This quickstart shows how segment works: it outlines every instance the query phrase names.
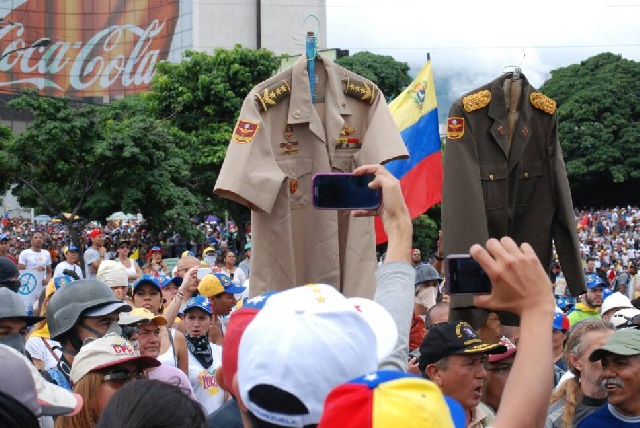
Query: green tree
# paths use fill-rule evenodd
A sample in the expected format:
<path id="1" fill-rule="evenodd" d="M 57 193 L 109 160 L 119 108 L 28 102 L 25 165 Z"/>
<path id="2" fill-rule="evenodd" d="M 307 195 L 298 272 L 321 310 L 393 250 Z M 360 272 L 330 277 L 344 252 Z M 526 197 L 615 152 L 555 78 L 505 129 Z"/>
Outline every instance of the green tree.
<path id="1" fill-rule="evenodd" d="M 362 51 L 351 56 L 347 56 L 339 58 L 336 63 L 355 73 L 360 75 L 374 82 L 382 91 L 388 100 L 394 98 L 401 93 L 404 88 L 411 83 L 413 79 L 408 75 L 409 67 L 406 62 L 399 62 L 390 56 L 374 54 L 367 51 Z"/>
<path id="2" fill-rule="evenodd" d="M 158 65 L 151 89 L 147 96 L 157 117 L 167 120 L 184 135 L 177 145 L 190 159 L 190 176 L 186 184 L 197 196 L 202 206 L 202 214 L 227 210 L 237 223 L 239 230 L 238 237 L 244 238 L 245 223 L 249 221 L 251 211 L 239 204 L 213 195 L 212 191 L 221 167 L 232 132 L 244 99 L 254 86 L 272 76 L 281 62 L 273 53 L 265 49 L 254 50 L 237 46 L 230 50 L 217 49 L 211 54 L 193 51 L 186 51 L 182 62 L 176 64 L 165 62 Z"/>
<path id="3" fill-rule="evenodd" d="M 115 211 L 140 209 L 156 230 L 172 226 L 186 233 L 189 215 L 195 211 L 197 201 L 186 188 L 179 187 L 188 175 L 188 165 L 174 143 L 180 137 L 168 124 L 157 120 L 144 111 L 144 103 L 134 96 L 105 106 L 74 104 L 67 99 L 42 97 L 32 92 L 10 102 L 9 107 L 32 112 L 34 118 L 25 131 L 11 139 L 0 139 L 0 161 L 4 169 L 0 184 L 4 188 L 14 184 L 13 192 L 22 206 L 32 206 L 43 212 L 58 215 L 66 211 L 72 215 L 66 221 L 68 229 L 72 230 L 72 219 L 77 215 L 87 219 L 102 219 Z"/>
<path id="4" fill-rule="evenodd" d="M 552 71 L 552 77 L 541 87 L 541 91 L 558 103 L 558 129 L 575 206 L 610 206 L 637 201 L 640 196 L 640 63 L 609 53 L 603 53 L 576 64 Z"/>

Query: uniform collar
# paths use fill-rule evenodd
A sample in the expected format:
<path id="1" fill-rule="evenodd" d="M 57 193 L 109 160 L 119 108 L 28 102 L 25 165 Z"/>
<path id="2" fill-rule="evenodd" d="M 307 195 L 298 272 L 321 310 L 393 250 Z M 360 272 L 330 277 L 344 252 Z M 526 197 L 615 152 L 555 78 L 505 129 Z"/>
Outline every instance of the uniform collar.
<path id="1" fill-rule="evenodd" d="M 307 70 L 307 58 L 305 54 L 292 66 L 292 78 L 291 101 L 289 105 L 287 123 L 291 124 L 302 123 L 307 123 L 311 121 L 315 110 L 311 101 L 309 80 Z M 316 61 L 316 67 L 324 67 L 327 73 L 327 82 L 325 92 L 325 105 L 327 110 L 337 111 L 341 115 L 350 115 L 351 111 L 346 101 L 345 96 L 342 90 L 342 84 L 339 72 L 337 67 L 332 61 L 320 56 L 320 60 Z"/>

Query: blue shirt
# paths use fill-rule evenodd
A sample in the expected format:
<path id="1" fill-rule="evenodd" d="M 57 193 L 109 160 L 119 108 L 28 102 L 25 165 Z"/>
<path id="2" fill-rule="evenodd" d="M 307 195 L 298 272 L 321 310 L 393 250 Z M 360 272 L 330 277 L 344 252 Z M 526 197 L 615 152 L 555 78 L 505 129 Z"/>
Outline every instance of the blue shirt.
<path id="1" fill-rule="evenodd" d="M 625 416 L 616 411 L 614 407 L 608 404 L 590 415 L 581 422 L 576 428 L 615 428 L 640 427 L 640 416 L 630 417 Z"/>

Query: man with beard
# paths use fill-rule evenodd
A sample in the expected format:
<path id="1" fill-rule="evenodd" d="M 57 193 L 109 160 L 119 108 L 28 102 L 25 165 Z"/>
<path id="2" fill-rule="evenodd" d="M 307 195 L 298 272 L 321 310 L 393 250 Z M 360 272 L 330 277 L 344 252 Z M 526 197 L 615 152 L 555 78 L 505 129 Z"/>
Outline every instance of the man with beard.
<path id="1" fill-rule="evenodd" d="M 21 252 L 18 261 L 18 267 L 20 270 L 29 269 L 41 271 L 44 271 L 44 275 L 42 281 L 42 286 L 45 286 L 51 278 L 52 272 L 51 266 L 52 262 L 49 252 L 42 249 L 44 242 L 43 234 L 40 232 L 34 232 L 30 240 L 31 247 Z"/>
<path id="2" fill-rule="evenodd" d="M 578 428 L 605 427 L 611 428 L 640 426 L 640 330 L 627 328 L 615 332 L 610 336 L 605 345 L 592 352 L 589 358 L 592 362 L 601 361 L 602 367 L 601 382 L 607 393 L 608 405 L 595 412 L 578 425 Z"/>
<path id="3" fill-rule="evenodd" d="M 586 274 L 587 293 L 583 297 L 583 302 L 577 304 L 573 311 L 568 314 L 568 316 L 571 326 L 584 319 L 591 318 L 600 318 L 599 309 L 602 304 L 603 298 L 603 290 L 604 284 L 601 278 L 595 273 Z"/>

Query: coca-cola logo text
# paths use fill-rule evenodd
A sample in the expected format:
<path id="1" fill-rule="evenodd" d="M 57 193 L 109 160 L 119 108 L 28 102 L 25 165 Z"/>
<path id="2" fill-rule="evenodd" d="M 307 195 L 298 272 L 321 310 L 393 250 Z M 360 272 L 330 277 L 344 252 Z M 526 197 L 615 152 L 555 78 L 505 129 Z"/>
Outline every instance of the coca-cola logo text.
<path id="1" fill-rule="evenodd" d="M 130 89 L 140 86 L 148 87 L 155 73 L 155 65 L 166 57 L 167 52 L 161 52 L 152 45 L 167 23 L 166 19 L 162 21 L 155 19 L 145 29 L 135 25 L 113 25 L 97 30 L 96 34 L 85 43 L 81 41 L 65 41 L 53 40 L 48 47 L 26 48 L 36 41 L 26 43 L 25 27 L 20 23 L 13 23 L 0 29 L 0 44 L 4 45 L 6 40 L 10 40 L 2 54 L 3 58 L 0 62 L 0 71 L 18 73 L 20 78 L 0 81 L 0 86 L 7 86 L 17 84 L 31 84 L 41 89 L 52 88 L 65 92 L 72 90 L 81 91 L 90 87 L 106 89 L 117 83 L 123 88 Z M 57 75 L 69 76 L 64 79 L 56 79 Z M 70 87 L 62 87 L 59 82 L 65 82 Z M 34 77 L 24 77 L 27 73 Z M 131 34 L 135 40 L 133 44 Z"/>

